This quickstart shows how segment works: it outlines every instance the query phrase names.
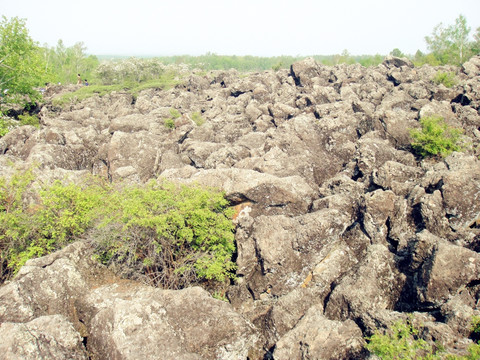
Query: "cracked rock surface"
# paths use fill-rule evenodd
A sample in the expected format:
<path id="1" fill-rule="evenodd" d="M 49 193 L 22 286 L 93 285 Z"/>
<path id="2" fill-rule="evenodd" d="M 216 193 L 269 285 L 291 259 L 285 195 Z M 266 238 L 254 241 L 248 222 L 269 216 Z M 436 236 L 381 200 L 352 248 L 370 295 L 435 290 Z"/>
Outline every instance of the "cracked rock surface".
<path id="1" fill-rule="evenodd" d="M 310 59 L 293 64 L 291 69 L 241 75 L 235 71 L 219 71 L 189 76 L 183 83 L 168 91 L 146 90 L 133 99 L 131 94 L 116 92 L 102 97 L 96 96 L 60 109 L 47 100 L 40 109 L 41 129 L 23 125 L 0 139 L 0 172 L 8 177 L 11 162 L 23 168 L 37 162 L 36 175 L 46 183 L 55 179 L 74 181 L 89 173 L 117 182 L 141 183 L 159 177 L 182 183 L 198 183 L 223 189 L 232 205 L 243 208 L 236 219 L 237 282 L 228 288 L 228 303 L 214 299 L 199 286 L 176 291 L 158 289 L 116 277 L 90 259 L 88 243 L 78 242 L 43 258 L 30 260 L 12 281 L 0 286 L 0 351 L 13 359 L 59 358 L 72 359 L 365 359 L 364 337 L 411 314 L 425 326 L 427 341 L 440 341 L 448 351 L 463 355 L 471 341 L 467 330 L 471 316 L 480 315 L 478 303 L 480 296 L 480 57 L 474 57 L 460 68 L 423 66 L 417 69 L 407 59 L 387 58 L 381 65 L 367 69 L 358 65 L 323 66 Z M 415 157 L 410 146 L 409 128 L 420 128 L 419 117 L 440 114 L 449 125 L 461 128 L 469 147 L 444 159 Z M 437 71 L 455 71 L 458 83 L 450 90 L 431 81 Z M 181 114 L 172 130 L 163 124 L 173 107 Z M 198 125 L 192 119 L 192 113 L 200 113 L 205 123 Z M 69 91 L 61 87 L 50 91 Z"/>

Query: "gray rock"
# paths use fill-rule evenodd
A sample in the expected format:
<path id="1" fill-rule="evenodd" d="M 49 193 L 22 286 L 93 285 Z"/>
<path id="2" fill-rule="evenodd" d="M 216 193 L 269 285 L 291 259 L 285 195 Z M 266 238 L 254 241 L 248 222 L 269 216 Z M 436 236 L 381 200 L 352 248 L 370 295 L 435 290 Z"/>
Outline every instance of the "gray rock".
<path id="1" fill-rule="evenodd" d="M 238 314 L 233 311 L 230 305 L 222 301 L 213 299 L 206 291 L 197 287 L 178 291 L 167 291 L 134 284 L 113 284 L 94 289 L 84 300 L 84 310 L 93 315 L 88 319 L 89 327 L 89 349 L 100 358 L 109 358 L 120 357 L 124 359 L 152 358 L 213 359 L 230 359 L 247 358 L 249 351 L 253 351 L 258 337 L 253 327 Z"/>
<path id="2" fill-rule="evenodd" d="M 273 354 L 275 359 L 348 359 L 359 358 L 362 353 L 364 342 L 361 330 L 352 320 L 340 321 L 329 320 L 322 315 L 322 306 L 313 306 L 302 319 L 295 328 L 282 337 L 277 343 L 276 347 Z"/>
<path id="3" fill-rule="evenodd" d="M 399 298 L 406 280 L 406 276 L 397 269 L 393 256 L 384 245 L 379 244 L 368 247 L 367 253 L 358 266 L 354 267 L 349 275 L 344 277 L 333 290 L 326 305 L 325 313 L 328 318 L 343 321 L 350 318 L 356 319 L 360 318 L 365 326 L 371 328 L 375 328 L 375 323 L 376 313 L 386 310 L 393 310 Z"/>
<path id="4" fill-rule="evenodd" d="M 72 325 L 64 316 L 58 315 L 52 315 L 48 316 L 41 316 L 35 319 L 25 323 L 18 323 L 6 322 L 0 323 L 0 336 L 2 340 L 0 343 L 0 352 L 3 359 L 20 359 L 24 360 L 35 359 L 45 359 L 85 360 L 89 358 L 81 338 Z"/>
<path id="5" fill-rule="evenodd" d="M 480 255 L 473 251 L 447 242 L 437 238 L 433 238 L 434 242 L 430 242 L 430 254 L 424 262 L 419 272 L 418 296 L 420 301 L 429 304 L 437 306 L 443 304 L 456 294 L 460 290 L 472 282 L 478 281 L 480 277 Z"/>

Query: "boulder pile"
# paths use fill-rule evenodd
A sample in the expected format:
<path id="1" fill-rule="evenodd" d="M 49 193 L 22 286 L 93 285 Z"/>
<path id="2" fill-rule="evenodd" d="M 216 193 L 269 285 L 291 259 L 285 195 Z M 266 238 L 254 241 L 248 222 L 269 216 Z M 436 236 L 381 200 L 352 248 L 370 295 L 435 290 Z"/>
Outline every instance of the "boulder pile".
<path id="1" fill-rule="evenodd" d="M 473 316 L 480 316 L 480 112 L 480 57 L 474 57 L 461 67 L 415 67 L 406 59 L 388 57 L 380 66 L 366 68 L 359 65 L 322 66 L 310 58 L 292 65 L 290 69 L 243 75 L 233 70 L 191 74 L 179 85 L 167 91 L 149 89 L 134 96 L 126 92 L 93 97 L 64 107 L 54 106 L 55 89 L 51 90 L 39 112 L 41 127 L 21 126 L 0 139 L 0 173 L 12 173 L 11 163 L 26 168 L 36 163 L 36 174 L 46 182 L 56 179 L 75 181 L 87 173 L 101 176 L 113 182 L 141 183 L 159 177 L 182 183 L 197 183 L 223 189 L 232 206 L 236 206 L 237 281 L 227 291 L 228 302 L 215 299 L 198 286 L 177 291 L 154 288 L 126 279 L 120 279 L 92 260 L 87 243 L 78 242 L 45 257 L 28 261 L 15 278 L 0 287 L 0 350 L 8 358 L 123 359 L 367 359 L 364 337 L 411 315 L 422 326 L 424 339 L 442 344 L 450 353 L 464 354 L 471 343 L 469 326 Z M 419 158 L 412 152 L 410 129 L 420 128 L 419 118 L 439 114 L 451 126 L 463 129 L 465 148 L 444 158 Z M 458 83 L 450 89 L 432 80 L 437 72 L 454 72 Z M 166 126 L 165 119 L 171 119 L 175 127 Z"/>

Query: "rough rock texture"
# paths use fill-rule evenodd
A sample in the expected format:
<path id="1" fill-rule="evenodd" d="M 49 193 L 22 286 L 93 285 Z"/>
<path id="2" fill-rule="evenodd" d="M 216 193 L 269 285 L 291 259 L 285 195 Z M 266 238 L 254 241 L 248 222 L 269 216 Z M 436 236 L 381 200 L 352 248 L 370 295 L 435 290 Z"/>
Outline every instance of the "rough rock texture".
<path id="1" fill-rule="evenodd" d="M 167 291 L 116 278 L 89 260 L 87 245 L 78 242 L 55 254 L 28 262 L 13 281 L 0 287 L 0 321 L 1 349 L 13 358 L 54 357 L 104 359 L 154 358 L 177 359 L 361 359 L 369 356 L 363 348 L 363 337 L 411 313 L 424 327 L 422 335 L 429 341 L 440 341 L 448 351 L 463 355 L 470 342 L 469 321 L 479 313 L 480 283 L 480 57 L 472 58 L 460 68 L 423 66 L 417 69 L 406 59 L 388 57 L 381 65 L 367 69 L 357 65 L 322 66 L 310 58 L 292 65 L 291 69 L 241 75 L 235 71 L 218 71 L 199 76 L 193 74 L 171 90 L 145 90 L 136 97 L 121 91 L 71 104 L 66 108 L 54 107 L 48 98 L 40 110 L 41 129 L 23 126 L 0 138 L 0 171 L 7 176 L 12 173 L 11 162 L 22 168 L 37 164 L 36 173 L 44 184 L 57 179 L 77 181 L 90 172 L 112 181 L 141 182 L 160 177 L 186 183 L 194 182 L 223 189 L 232 206 L 236 206 L 237 282 L 227 290 L 228 303 L 215 300 L 202 288 Z M 466 149 L 445 158 L 417 159 L 410 146 L 409 128 L 420 128 L 419 118 L 433 113 L 443 116 L 449 125 L 464 129 Z M 454 71 L 459 84 L 448 89 L 431 81 L 437 71 Z M 172 108 L 181 113 L 172 130 L 163 125 Z M 200 113 L 204 124 L 194 123 L 192 113 Z M 58 338 L 57 327 L 65 334 Z"/>
<path id="2" fill-rule="evenodd" d="M 190 359 L 231 359 L 246 358 L 254 352 L 259 335 L 252 325 L 225 302 L 212 298 L 209 293 L 198 287 L 175 291 L 157 289 L 133 282 L 116 278 L 90 259 L 91 254 L 87 243 L 77 242 L 58 252 L 45 257 L 28 261 L 14 280 L 0 288 L 0 333 L 3 339 L 1 347 L 14 358 L 45 358 L 86 359 L 85 343 L 91 357 L 95 359 L 181 358 Z M 62 279 L 57 278 L 62 273 Z"/>

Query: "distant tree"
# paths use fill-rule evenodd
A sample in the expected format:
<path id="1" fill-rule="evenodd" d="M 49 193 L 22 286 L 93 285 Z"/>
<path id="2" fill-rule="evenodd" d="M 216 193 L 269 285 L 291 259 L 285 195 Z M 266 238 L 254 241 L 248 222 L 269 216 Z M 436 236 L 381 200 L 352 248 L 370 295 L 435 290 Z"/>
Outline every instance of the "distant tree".
<path id="1" fill-rule="evenodd" d="M 69 83 L 76 82 L 78 73 L 80 73 L 83 78 L 91 79 L 95 70 L 99 64 L 99 62 L 96 56 L 86 54 L 86 45 L 82 42 L 78 42 L 71 47 L 66 47 L 62 40 L 60 39 L 55 47 L 51 47 L 45 46 L 42 50 L 45 58 L 48 59 L 48 71 L 50 75 L 50 82 L 61 83 Z"/>
<path id="2" fill-rule="evenodd" d="M 428 47 L 438 61 L 442 64 L 453 64 L 458 65 L 464 62 L 472 55 L 471 48 L 471 44 L 469 40 L 470 27 L 467 26 L 466 19 L 462 14 L 455 20 L 455 24 L 446 27 L 441 23 L 436 26 L 435 27 L 431 36 L 426 36 L 425 38 Z"/>
<path id="3" fill-rule="evenodd" d="M 397 48 L 396 48 L 392 50 L 390 54 L 395 57 L 404 57 L 405 55 Z"/>
<path id="4" fill-rule="evenodd" d="M 480 53 L 480 28 L 479 26 L 476 30 L 476 33 L 473 35 L 474 41 L 472 44 L 471 51 L 472 51 L 472 55 L 479 55 Z"/>
<path id="5" fill-rule="evenodd" d="M 415 66 L 420 66 L 426 64 L 433 65 L 431 66 L 436 66 L 441 65 L 440 61 L 437 59 L 433 53 L 425 54 L 423 53 L 419 50 L 418 49 L 413 58 L 413 62 Z"/>
<path id="6" fill-rule="evenodd" d="M 467 26 L 466 19 L 464 16 L 460 15 L 455 21 L 455 25 L 449 27 L 450 36 L 452 40 L 452 51 L 454 55 L 454 59 L 460 64 L 462 63 L 471 56 L 471 44 L 469 39 L 469 35 L 471 28 Z"/>
<path id="7" fill-rule="evenodd" d="M 44 62 L 38 47 L 31 38 L 25 25 L 25 20 L 17 17 L 8 19 L 3 15 L 0 25 L 0 89 L 3 102 L 26 104 L 35 101 L 40 95 L 34 88 L 40 85 L 45 77 L 45 71 Z"/>

